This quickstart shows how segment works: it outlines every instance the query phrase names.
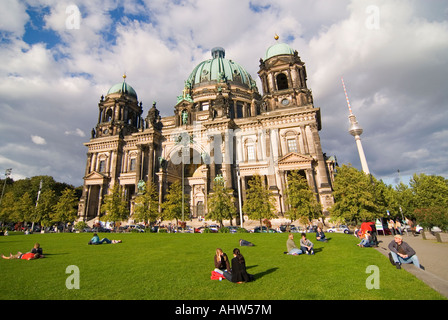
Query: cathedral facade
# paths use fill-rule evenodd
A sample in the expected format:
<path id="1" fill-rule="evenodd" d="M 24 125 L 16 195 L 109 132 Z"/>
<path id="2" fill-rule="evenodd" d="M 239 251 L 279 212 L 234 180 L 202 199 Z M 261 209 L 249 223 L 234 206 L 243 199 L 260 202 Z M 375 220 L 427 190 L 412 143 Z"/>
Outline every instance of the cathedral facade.
<path id="1" fill-rule="evenodd" d="M 211 58 L 202 62 L 195 67 L 185 82 L 184 91 L 178 96 L 173 116 L 161 117 L 155 102 L 144 118 L 142 104 L 137 101 L 137 93 L 125 80 L 111 87 L 105 96 L 100 99 L 97 125 L 92 131 L 91 140 L 85 144 L 88 149 L 84 180 L 83 192 L 78 209 L 78 218 L 87 221 L 99 218 L 104 197 L 117 184 L 123 187 L 128 201 L 132 219 L 134 200 L 142 184 L 150 179 L 158 188 L 160 204 L 163 200 L 169 185 L 176 181 L 182 181 L 189 204 L 192 217 L 207 216 L 207 195 L 213 191 L 214 180 L 218 175 L 223 178 L 226 186 L 234 191 L 234 196 L 244 203 L 249 180 L 255 175 L 261 175 L 265 184 L 275 196 L 278 216 L 282 217 L 288 209 L 286 198 L 288 174 L 291 170 L 299 170 L 317 196 L 325 213 L 333 203 L 332 185 L 335 162 L 332 158 L 327 158 L 322 151 L 319 134 L 321 127 L 320 109 L 314 106 L 312 94 L 306 85 L 307 78 L 305 66 L 295 50 L 285 43 L 276 43 L 267 49 L 264 58 L 260 59 L 259 74 L 262 86 L 262 95 L 258 90 L 256 83 L 248 72 L 235 61 L 226 59 L 224 49 L 219 47 L 212 49 Z"/>

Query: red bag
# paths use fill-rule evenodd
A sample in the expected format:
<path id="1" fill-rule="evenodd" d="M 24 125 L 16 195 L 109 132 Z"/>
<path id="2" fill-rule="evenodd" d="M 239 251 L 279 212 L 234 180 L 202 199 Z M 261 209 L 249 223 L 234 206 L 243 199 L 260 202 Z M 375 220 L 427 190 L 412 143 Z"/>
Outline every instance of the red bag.
<path id="1" fill-rule="evenodd" d="M 215 271 L 211 271 L 211 275 L 210 279 L 213 280 L 219 280 L 221 279 L 219 278 L 224 279 L 224 276 L 221 274 Z"/>

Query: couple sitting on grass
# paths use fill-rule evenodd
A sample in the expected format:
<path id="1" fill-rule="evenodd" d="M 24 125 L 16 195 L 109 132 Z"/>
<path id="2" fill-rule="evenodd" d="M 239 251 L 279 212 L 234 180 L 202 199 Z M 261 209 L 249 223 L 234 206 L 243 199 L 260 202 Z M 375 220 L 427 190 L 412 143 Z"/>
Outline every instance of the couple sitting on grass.
<path id="1" fill-rule="evenodd" d="M 286 243 L 287 248 L 287 252 L 285 252 L 285 254 L 292 255 L 309 254 L 314 255 L 314 251 L 313 249 L 314 245 L 310 240 L 306 238 L 306 234 L 304 233 L 301 234 L 300 246 L 300 250 L 299 247 L 298 249 L 294 241 L 294 236 L 291 232 Z"/>
<path id="2" fill-rule="evenodd" d="M 233 249 L 233 254 L 234 258 L 231 260 L 232 268 L 230 268 L 229 260 L 226 254 L 219 248 L 217 247 L 215 257 L 214 255 L 215 272 L 222 274 L 224 278 L 230 281 L 235 283 L 239 283 L 253 281 L 254 279 L 253 275 L 247 273 L 246 270 L 245 259 L 238 248 Z"/>

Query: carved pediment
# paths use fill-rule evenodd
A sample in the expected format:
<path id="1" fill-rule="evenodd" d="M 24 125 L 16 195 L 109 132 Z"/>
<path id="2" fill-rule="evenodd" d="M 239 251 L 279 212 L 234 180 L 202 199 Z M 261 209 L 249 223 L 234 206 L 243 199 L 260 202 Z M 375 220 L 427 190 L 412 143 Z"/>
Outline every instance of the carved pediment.
<path id="1" fill-rule="evenodd" d="M 84 179 L 85 180 L 88 185 L 89 183 L 87 182 L 103 182 L 106 178 L 107 180 L 108 176 L 104 174 L 99 172 L 93 171 L 85 176 Z"/>
<path id="2" fill-rule="evenodd" d="M 291 152 L 286 155 L 280 159 L 279 158 L 278 164 L 279 166 L 283 165 L 287 166 L 296 164 L 309 165 L 312 163 L 313 159 L 311 156 L 308 156 L 300 154 L 295 152 Z"/>

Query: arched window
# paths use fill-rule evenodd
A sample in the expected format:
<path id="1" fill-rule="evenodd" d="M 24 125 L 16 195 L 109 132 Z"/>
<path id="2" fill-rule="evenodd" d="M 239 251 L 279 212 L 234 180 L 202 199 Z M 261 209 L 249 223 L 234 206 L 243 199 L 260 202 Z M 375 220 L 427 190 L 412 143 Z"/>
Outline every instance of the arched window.
<path id="1" fill-rule="evenodd" d="M 276 78 L 277 82 L 277 89 L 280 90 L 288 89 L 288 83 L 287 76 L 285 74 L 281 73 L 279 74 L 278 74 Z"/>
<path id="2" fill-rule="evenodd" d="M 113 113 L 111 109 L 108 109 L 106 113 L 106 122 L 110 122 L 112 119 L 112 115 Z"/>

